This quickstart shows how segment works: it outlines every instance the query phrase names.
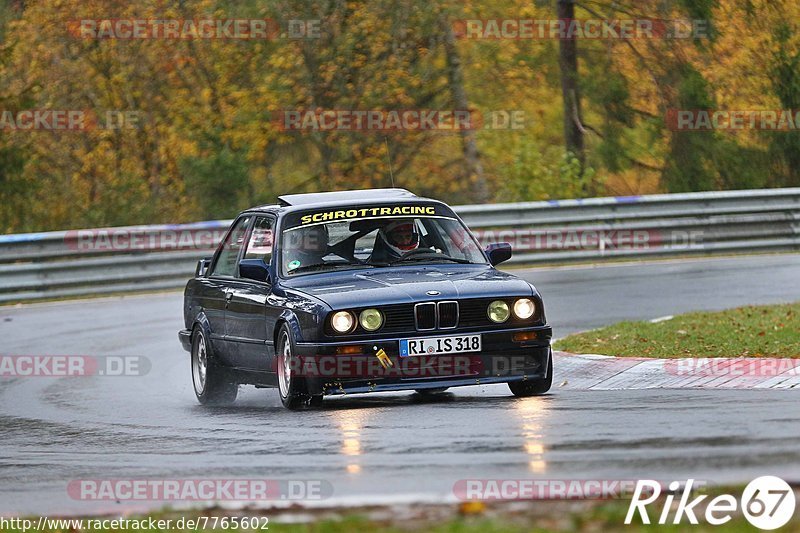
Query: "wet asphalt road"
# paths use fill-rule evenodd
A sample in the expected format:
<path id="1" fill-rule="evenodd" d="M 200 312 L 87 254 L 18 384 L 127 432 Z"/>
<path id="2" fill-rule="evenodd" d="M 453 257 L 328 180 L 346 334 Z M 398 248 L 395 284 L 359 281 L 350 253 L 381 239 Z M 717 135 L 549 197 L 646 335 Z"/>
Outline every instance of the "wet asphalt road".
<path id="1" fill-rule="evenodd" d="M 540 478 L 553 479 L 702 479 L 714 482 L 741 482 L 770 473 L 800 482 L 800 412 L 797 391 L 695 390 L 586 391 L 554 388 L 545 398 L 513 399 L 504 385 L 466 387 L 427 401 L 410 392 L 328 399 L 323 409 L 292 414 L 281 407 L 276 391 L 245 388 L 236 407 L 211 409 L 198 406 L 191 390 L 188 356 L 180 347 L 175 333 L 181 328 L 181 293 L 167 294 L 0 308 L 0 355 L 66 354 L 147 356 L 153 367 L 145 377 L 27 378 L 0 381 L 0 514 L 83 513 L 151 507 L 158 504 L 72 500 L 66 490 L 69 481 L 83 479 L 145 479 L 256 478 L 321 481 L 332 490 L 332 501 L 389 501 L 407 498 L 452 499 L 454 483 L 462 479 Z M 557 337 L 625 319 L 647 319 L 693 310 L 800 300 L 800 254 L 515 271 L 537 285 L 545 299 L 547 313 Z"/>

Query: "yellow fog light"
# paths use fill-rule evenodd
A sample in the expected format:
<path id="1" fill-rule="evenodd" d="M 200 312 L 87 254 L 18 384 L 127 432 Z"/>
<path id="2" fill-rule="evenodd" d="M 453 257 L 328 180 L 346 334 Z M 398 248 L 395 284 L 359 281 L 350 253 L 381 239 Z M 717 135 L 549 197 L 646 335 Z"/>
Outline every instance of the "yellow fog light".
<path id="1" fill-rule="evenodd" d="M 361 326 L 367 331 L 373 332 L 382 326 L 383 318 L 380 312 L 376 309 L 366 309 L 360 313 L 359 321 Z"/>
<path id="2" fill-rule="evenodd" d="M 505 302 L 500 300 L 496 300 L 489 304 L 487 312 L 488 316 L 493 322 L 497 323 L 501 323 L 506 321 L 509 317 L 510 313 L 508 304 Z"/>
<path id="3" fill-rule="evenodd" d="M 530 318 L 534 314 L 535 310 L 535 305 L 532 300 L 527 298 L 523 298 L 515 301 L 513 309 L 515 315 L 519 318 L 524 320 Z"/>
<path id="4" fill-rule="evenodd" d="M 351 331 L 354 325 L 354 315 L 348 311 L 340 311 L 335 313 L 334 313 L 331 319 L 331 324 L 334 330 L 340 333 L 345 333 Z"/>

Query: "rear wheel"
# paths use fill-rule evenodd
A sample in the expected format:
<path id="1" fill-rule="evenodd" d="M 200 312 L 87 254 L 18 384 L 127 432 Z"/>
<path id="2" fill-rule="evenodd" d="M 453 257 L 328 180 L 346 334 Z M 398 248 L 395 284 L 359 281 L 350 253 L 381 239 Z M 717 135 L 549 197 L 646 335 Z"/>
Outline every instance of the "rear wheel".
<path id="1" fill-rule="evenodd" d="M 218 364 L 208 339 L 201 328 L 196 328 L 193 334 L 191 357 L 191 365 L 194 391 L 199 402 L 204 405 L 229 405 L 235 402 L 238 392 L 238 384 L 231 377 L 226 369 Z"/>
<path id="2" fill-rule="evenodd" d="M 552 385 L 553 375 L 553 369 L 552 352 L 551 350 L 547 368 L 546 377 L 536 379 L 512 382 L 508 383 L 509 388 L 513 395 L 519 397 L 529 397 L 544 394 L 549 391 Z"/>
<path id="3" fill-rule="evenodd" d="M 278 387 L 282 405 L 291 410 L 295 410 L 307 405 L 318 407 L 322 405 L 322 395 L 310 395 L 305 377 L 297 372 L 298 367 L 295 349 L 291 335 L 287 326 L 283 324 L 278 336 L 278 342 L 276 354 L 277 360 Z"/>

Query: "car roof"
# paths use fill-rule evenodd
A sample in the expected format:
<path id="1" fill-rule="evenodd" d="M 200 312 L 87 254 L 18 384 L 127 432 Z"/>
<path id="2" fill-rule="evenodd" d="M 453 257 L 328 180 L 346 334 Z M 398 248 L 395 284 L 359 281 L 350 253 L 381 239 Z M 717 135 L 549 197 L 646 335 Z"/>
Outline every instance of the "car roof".
<path id="1" fill-rule="evenodd" d="M 405 189 L 399 188 L 378 188 L 376 189 L 348 190 L 330 192 L 310 193 L 283 195 L 278 197 L 280 204 L 273 204 L 256 207 L 246 210 L 246 212 L 286 212 L 310 208 L 310 207 L 360 205 L 360 204 L 377 203 L 383 204 L 399 201 L 427 201 L 440 202 L 431 199 L 420 197 Z"/>
<path id="2" fill-rule="evenodd" d="M 392 200 L 393 199 L 415 199 L 419 197 L 405 189 L 397 188 L 383 188 L 379 189 L 349 190 L 329 192 L 286 195 L 279 196 L 278 199 L 282 206 L 290 206 L 311 205 L 333 203 L 346 203 L 364 200 L 374 200 L 377 195 L 382 199 Z"/>

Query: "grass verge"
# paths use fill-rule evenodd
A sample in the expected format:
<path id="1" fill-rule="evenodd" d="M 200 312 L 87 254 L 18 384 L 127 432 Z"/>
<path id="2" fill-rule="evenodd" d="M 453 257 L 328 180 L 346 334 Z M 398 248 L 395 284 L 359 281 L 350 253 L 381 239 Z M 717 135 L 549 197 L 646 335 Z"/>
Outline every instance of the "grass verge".
<path id="1" fill-rule="evenodd" d="M 624 322 L 603 328 L 569 336 L 555 343 L 556 349 L 574 353 L 586 353 L 606 355 L 663 358 L 704 357 L 781 357 L 800 358 L 800 303 L 782 305 L 762 306 L 748 306 L 720 312 L 694 312 L 657 322 Z"/>

